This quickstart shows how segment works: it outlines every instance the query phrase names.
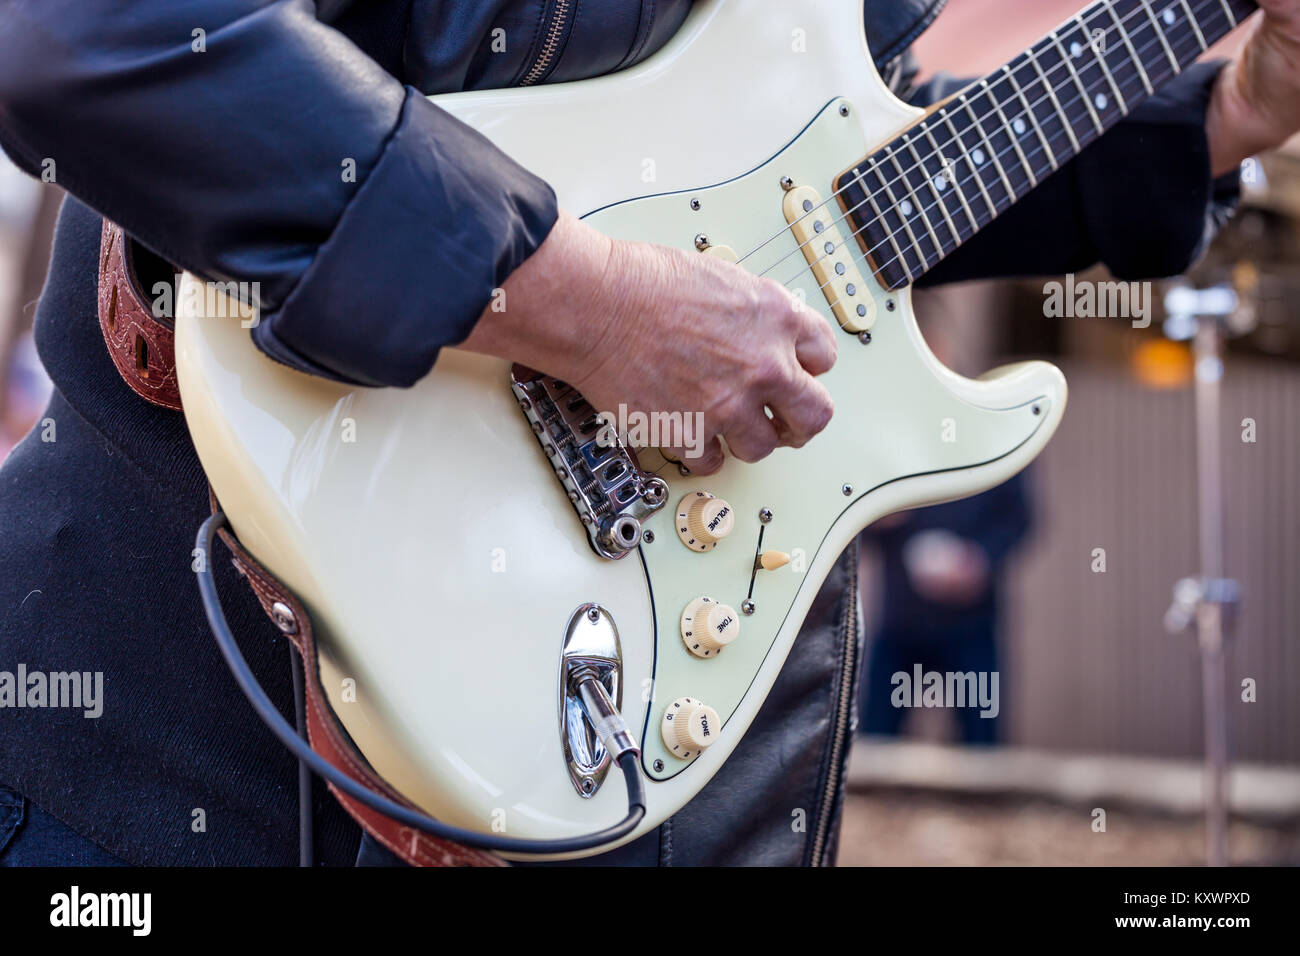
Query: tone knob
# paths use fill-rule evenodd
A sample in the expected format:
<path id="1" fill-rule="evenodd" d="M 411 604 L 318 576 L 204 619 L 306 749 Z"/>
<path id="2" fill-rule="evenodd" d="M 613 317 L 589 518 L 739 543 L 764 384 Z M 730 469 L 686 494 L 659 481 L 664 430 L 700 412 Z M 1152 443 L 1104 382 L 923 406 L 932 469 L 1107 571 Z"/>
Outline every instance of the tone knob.
<path id="1" fill-rule="evenodd" d="M 734 608 L 717 602 L 708 597 L 699 597 L 689 603 L 681 616 L 680 627 L 683 642 L 691 653 L 702 658 L 708 658 L 716 654 L 739 635 L 740 623 L 739 616 Z"/>
<path id="2" fill-rule="evenodd" d="M 714 743 L 721 728 L 720 717 L 714 709 L 689 697 L 683 697 L 672 702 L 666 709 L 661 727 L 661 732 L 665 745 L 672 754 L 681 759 L 691 759 Z"/>
<path id="3" fill-rule="evenodd" d="M 679 537 L 687 547 L 699 552 L 711 550 L 732 531 L 734 524 L 734 513 L 728 502 L 709 493 L 701 491 L 685 496 L 678 505 L 676 526 Z"/>

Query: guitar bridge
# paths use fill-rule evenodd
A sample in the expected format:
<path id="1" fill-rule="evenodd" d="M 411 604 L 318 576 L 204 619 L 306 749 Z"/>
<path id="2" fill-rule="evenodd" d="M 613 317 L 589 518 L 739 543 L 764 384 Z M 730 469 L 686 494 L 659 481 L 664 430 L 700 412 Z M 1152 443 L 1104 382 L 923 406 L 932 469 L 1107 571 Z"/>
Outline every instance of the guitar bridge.
<path id="1" fill-rule="evenodd" d="M 643 521 L 667 504 L 669 488 L 662 478 L 642 470 L 633 450 L 625 445 L 613 424 L 603 422 L 597 412 L 578 391 L 562 381 L 517 364 L 511 370 L 512 391 L 588 535 L 592 547 L 598 554 L 610 559 L 622 558 L 641 543 Z"/>

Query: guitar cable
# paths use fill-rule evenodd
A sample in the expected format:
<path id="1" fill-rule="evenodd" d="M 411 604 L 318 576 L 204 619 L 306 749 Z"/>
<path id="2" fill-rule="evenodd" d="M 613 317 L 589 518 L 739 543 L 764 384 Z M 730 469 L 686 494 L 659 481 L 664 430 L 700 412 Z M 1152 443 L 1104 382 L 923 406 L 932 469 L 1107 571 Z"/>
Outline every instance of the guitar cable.
<path id="1" fill-rule="evenodd" d="M 486 851 L 534 854 L 559 854 L 593 849 L 629 835 L 646 815 L 645 785 L 640 774 L 639 750 L 600 681 L 589 678 L 580 685 L 584 712 L 624 775 L 629 810 L 623 820 L 603 830 L 575 837 L 537 840 L 483 834 L 448 824 L 375 792 L 354 780 L 312 750 L 305 736 L 305 709 L 299 693 L 301 677 L 295 681 L 295 707 L 298 729 L 288 723 L 252 673 L 226 620 L 216 585 L 211 554 L 216 532 L 229 524 L 224 511 L 217 511 L 201 524 L 195 543 L 208 558 L 198 563 L 196 574 L 206 617 L 220 651 L 241 691 L 267 727 L 299 761 L 300 863 L 309 866 L 312 856 L 311 817 L 311 776 L 312 772 L 373 810 L 430 835 Z"/>

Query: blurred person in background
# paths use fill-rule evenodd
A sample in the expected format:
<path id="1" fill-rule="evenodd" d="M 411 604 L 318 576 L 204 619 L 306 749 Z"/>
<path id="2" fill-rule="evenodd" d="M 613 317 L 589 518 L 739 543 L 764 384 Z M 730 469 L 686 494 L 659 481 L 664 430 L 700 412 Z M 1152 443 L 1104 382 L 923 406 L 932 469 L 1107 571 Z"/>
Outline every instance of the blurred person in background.
<path id="1" fill-rule="evenodd" d="M 998 672 L 999 589 L 1006 560 L 1023 541 L 1033 522 L 1023 473 L 979 496 L 895 515 L 869 528 L 862 538 L 878 548 L 882 561 L 880 620 L 870 646 L 868 667 L 864 679 L 861 729 L 864 734 L 897 736 L 910 709 L 911 685 L 917 665 L 923 672 L 993 674 Z M 998 740 L 999 710 L 983 707 L 979 700 L 968 700 L 964 706 L 952 708 L 961 740 L 968 744 L 992 744 Z M 908 706 L 897 704 L 898 689 L 907 686 Z M 907 685 L 894 676 L 905 673 Z"/>

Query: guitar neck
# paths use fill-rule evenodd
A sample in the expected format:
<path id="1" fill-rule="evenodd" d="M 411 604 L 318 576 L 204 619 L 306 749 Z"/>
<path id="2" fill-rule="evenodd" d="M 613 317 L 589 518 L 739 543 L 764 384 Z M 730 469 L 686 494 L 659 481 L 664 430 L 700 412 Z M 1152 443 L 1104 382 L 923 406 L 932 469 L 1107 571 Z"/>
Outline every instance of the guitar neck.
<path id="1" fill-rule="evenodd" d="M 889 289 L 900 288 L 916 280 L 1130 112 L 1257 9 L 1253 0 L 1099 0 L 1000 68 L 939 105 L 898 137 L 840 175 L 835 183 L 839 199 L 879 280 Z"/>

